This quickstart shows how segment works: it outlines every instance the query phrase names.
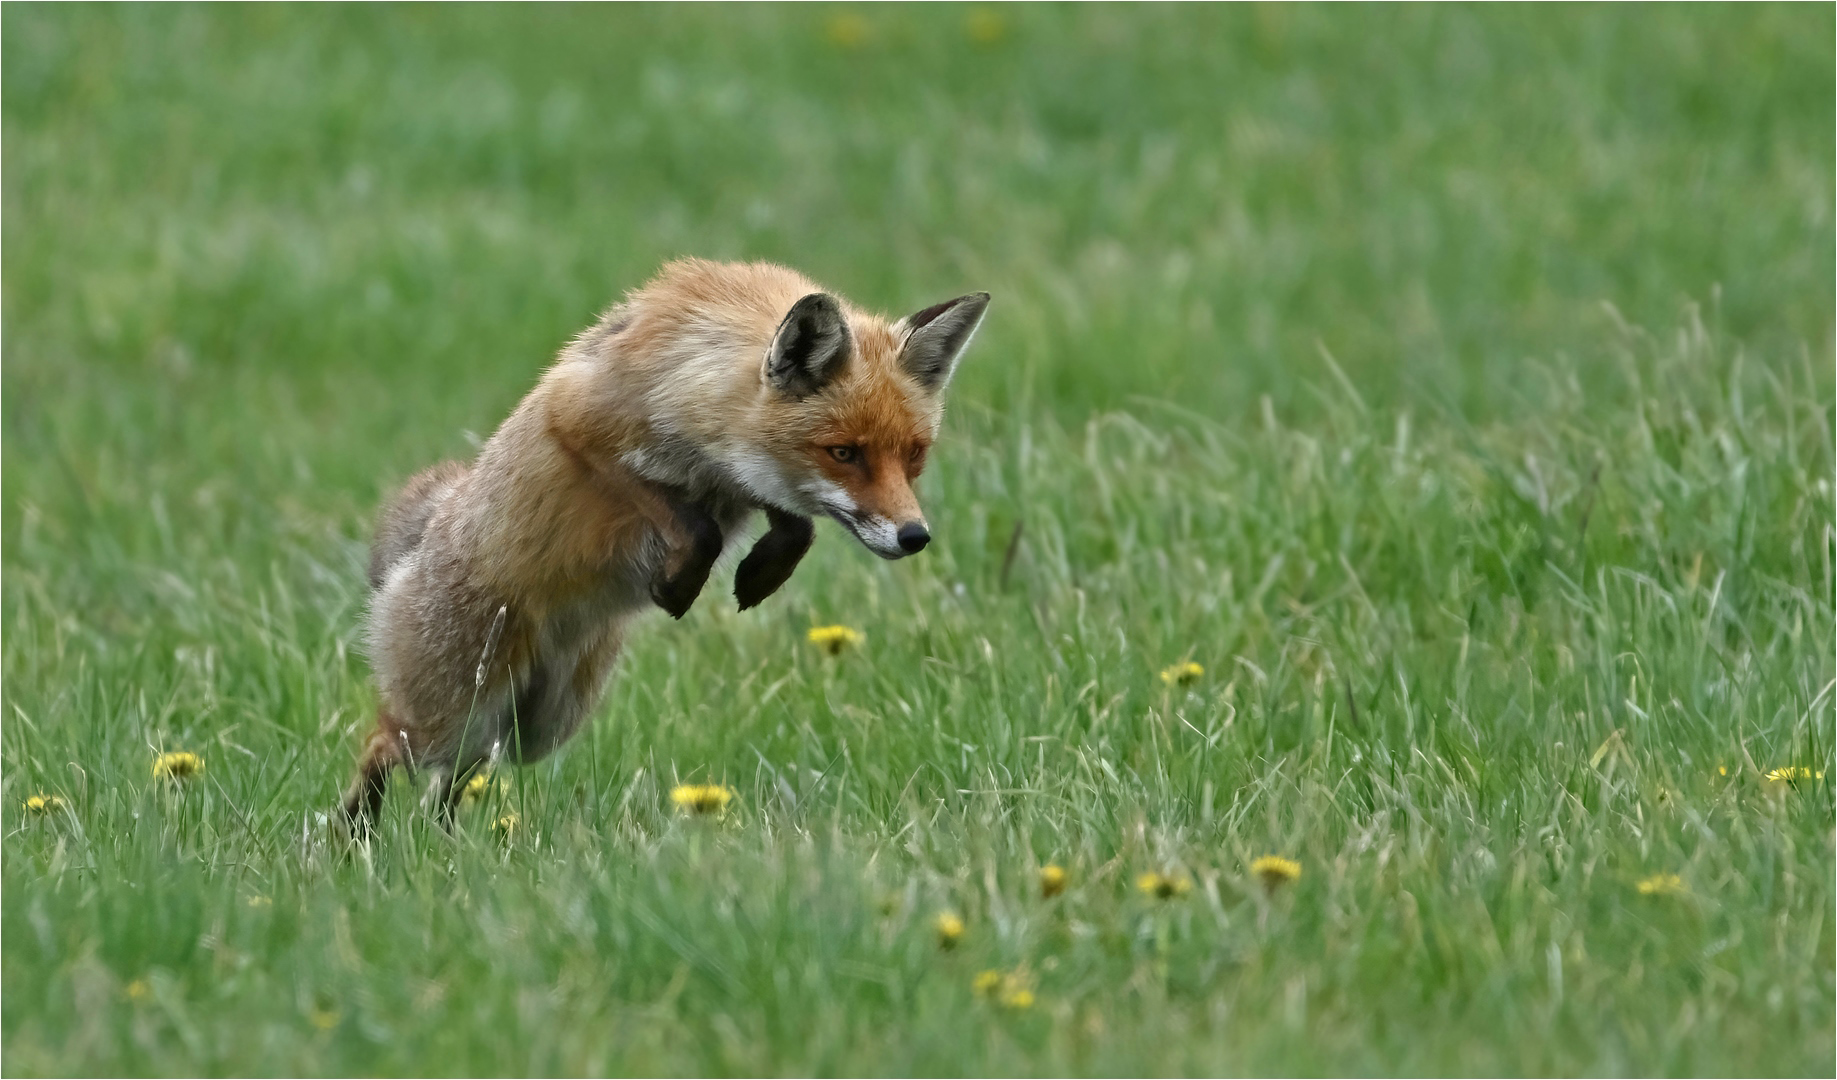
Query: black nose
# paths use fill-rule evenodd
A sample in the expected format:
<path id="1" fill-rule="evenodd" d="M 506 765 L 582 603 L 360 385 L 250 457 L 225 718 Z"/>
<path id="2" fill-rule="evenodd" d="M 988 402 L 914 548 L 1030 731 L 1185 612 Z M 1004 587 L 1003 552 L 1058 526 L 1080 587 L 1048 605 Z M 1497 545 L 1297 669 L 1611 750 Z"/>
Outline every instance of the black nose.
<path id="1" fill-rule="evenodd" d="M 922 523 L 912 522 L 901 526 L 897 534 L 897 541 L 902 550 L 909 554 L 917 553 L 926 547 L 930 538 L 928 531 Z"/>

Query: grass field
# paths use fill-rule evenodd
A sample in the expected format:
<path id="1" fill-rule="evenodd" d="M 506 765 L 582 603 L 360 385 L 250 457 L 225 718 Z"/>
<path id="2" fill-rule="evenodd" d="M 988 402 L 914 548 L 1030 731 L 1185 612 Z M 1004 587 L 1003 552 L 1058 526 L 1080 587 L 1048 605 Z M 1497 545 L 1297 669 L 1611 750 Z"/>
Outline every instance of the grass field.
<path id="1" fill-rule="evenodd" d="M 1574 1073 L 1823 1075 L 1837 1069 L 1833 710 L 1833 13 L 1831 8 L 75 7 L 4 7 L 3 727 L 0 731 L 0 1035 L 5 1073 Z M 893 314 L 980 287 L 996 302 L 962 373 L 923 494 L 938 541 L 920 558 L 884 565 L 830 526 L 785 592 L 745 616 L 711 592 L 683 622 L 643 626 L 594 725 L 554 761 L 509 774 L 445 836 L 395 791 L 375 845 L 347 853 L 323 827 L 375 701 L 357 645 L 369 514 L 393 483 L 489 433 L 565 339 L 672 255 L 777 258 Z M 671 785 L 705 780 L 737 791 L 721 818 L 673 810 Z M 151 762 L 167 750 L 200 755 L 200 776 L 156 782 Z M 1298 861 L 1299 879 L 1267 888 L 1248 868 L 1267 853 Z M 804 639 L 831 622 L 866 636 L 833 658 Z M 1067 871 L 1062 894 L 1040 895 L 1045 863 Z M 964 927 L 943 949 L 938 914 Z"/>

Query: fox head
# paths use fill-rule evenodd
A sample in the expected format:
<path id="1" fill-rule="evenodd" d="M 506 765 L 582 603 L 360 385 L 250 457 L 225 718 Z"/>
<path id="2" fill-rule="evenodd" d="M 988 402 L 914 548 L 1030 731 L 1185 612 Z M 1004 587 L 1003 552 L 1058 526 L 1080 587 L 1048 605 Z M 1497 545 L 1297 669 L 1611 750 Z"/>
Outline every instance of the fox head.
<path id="1" fill-rule="evenodd" d="M 921 551 L 930 541 L 929 527 L 911 486 L 923 469 L 942 418 L 942 396 L 961 356 L 981 322 L 991 297 L 978 292 L 938 304 L 892 323 L 845 307 L 834 295 L 815 291 L 796 301 L 779 324 L 766 351 L 761 372 L 767 417 L 757 433 L 755 469 L 770 474 L 769 486 L 788 510 L 836 519 L 873 553 L 892 560 Z"/>

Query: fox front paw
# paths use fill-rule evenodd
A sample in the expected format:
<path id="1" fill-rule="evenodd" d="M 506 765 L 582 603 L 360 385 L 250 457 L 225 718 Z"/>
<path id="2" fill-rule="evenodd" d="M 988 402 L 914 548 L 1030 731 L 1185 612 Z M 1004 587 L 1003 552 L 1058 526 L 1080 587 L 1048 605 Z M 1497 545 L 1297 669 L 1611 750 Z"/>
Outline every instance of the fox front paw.
<path id="1" fill-rule="evenodd" d="M 746 610 L 757 605 L 778 590 L 789 578 L 811 545 L 815 528 L 809 518 L 769 509 L 770 527 L 739 565 L 735 578 L 735 594 L 740 610 Z"/>
<path id="2" fill-rule="evenodd" d="M 679 552 L 680 563 L 672 574 L 658 577 L 652 584 L 651 595 L 654 602 L 674 618 L 681 619 L 688 611 L 704 587 L 722 550 L 723 540 L 718 524 L 704 508 L 689 502 L 678 502 L 674 509 L 685 538 Z"/>
<path id="3" fill-rule="evenodd" d="M 652 584 L 651 595 L 654 602 L 674 619 L 681 619 L 689 611 L 705 583 L 707 574 L 703 573 L 698 580 L 689 581 L 679 578 L 659 581 Z"/>

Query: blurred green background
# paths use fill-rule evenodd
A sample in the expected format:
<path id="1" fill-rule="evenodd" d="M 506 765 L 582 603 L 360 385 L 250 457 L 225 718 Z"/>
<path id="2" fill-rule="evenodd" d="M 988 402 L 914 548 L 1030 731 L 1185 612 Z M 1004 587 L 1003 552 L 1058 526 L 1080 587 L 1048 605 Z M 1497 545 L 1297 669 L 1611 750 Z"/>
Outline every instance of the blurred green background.
<path id="1" fill-rule="evenodd" d="M 1164 8 L 479 7 L 17 8 L 6 34 L 6 214 L 9 428 L 35 443 L 43 413 L 19 398 L 83 396 L 91 362 L 115 378 L 169 383 L 172 403 L 282 397 L 334 442 L 397 445 L 403 456 L 334 480 L 354 484 L 427 457 L 429 433 L 473 426 L 524 391 L 545 358 L 599 309 L 675 255 L 786 260 L 864 303 L 899 312 L 972 287 L 993 290 L 1001 307 L 958 398 L 995 410 L 1077 416 L 1148 394 L 1225 418 L 1250 415 L 1258 394 L 1306 412 L 1324 346 L 1374 402 L 1435 400 L 1479 418 L 1511 413 L 1538 399 L 1524 359 L 1587 354 L 1606 326 L 1605 304 L 1640 326 L 1670 326 L 1688 300 L 1710 308 L 1716 327 L 1768 353 L 1829 352 L 1832 290 L 1830 12 L 1821 8 Z M 382 393 L 416 377 L 416 394 Z"/>
<path id="2" fill-rule="evenodd" d="M 1830 1072 L 1834 887 L 1830 784 L 1764 782 L 1773 767 L 1831 765 L 1834 16 L 1832 6 L 105 6 L 8 4 L 0 12 L 4 134 L 0 509 L 4 666 L 6 1072 Z M 385 491 L 436 458 L 468 455 L 593 315 L 676 255 L 779 260 L 894 316 L 975 288 L 994 293 L 923 490 L 941 541 L 921 559 L 885 567 L 833 534 L 775 604 L 742 618 L 705 599 L 690 620 L 640 632 L 597 726 L 556 761 L 515 778 L 526 838 L 500 847 L 479 818 L 454 842 L 418 831 L 402 797 L 375 861 L 328 852 L 310 823 L 344 781 L 372 695 L 356 644 L 368 519 Z M 672 818 L 659 786 L 675 775 L 733 781 L 743 809 L 725 833 Z M 1038 975 L 1039 1007 L 1011 1024 L 968 996 L 979 966 Z M 1265 849 L 1294 853 L 1307 868 L 1292 907 L 1267 900 L 1240 865 Z M 146 780 L 152 748 L 203 751 L 210 780 L 179 796 Z M 850 667 L 805 653 L 805 627 L 857 620 L 871 643 Z M 1182 907 L 1142 907 L 1135 873 L 1187 867 L 1199 883 Z M 1032 867 L 1062 859 L 1077 883 L 1058 908 L 1039 907 Z M 941 906 L 970 918 L 969 942 L 940 959 L 927 920 Z M 1634 883 L 1678 869 L 1693 892 L 1667 908 Z M 68 822 L 25 817 L 20 800 L 42 790 L 70 800 Z M 1190 656 L 1209 674 L 1178 691 L 1155 673 Z"/>

